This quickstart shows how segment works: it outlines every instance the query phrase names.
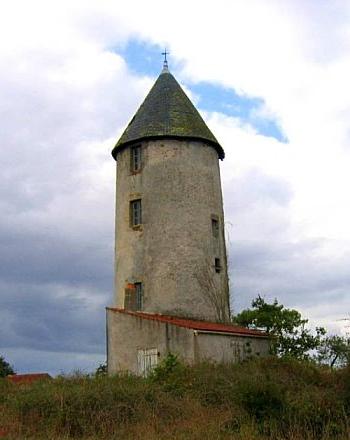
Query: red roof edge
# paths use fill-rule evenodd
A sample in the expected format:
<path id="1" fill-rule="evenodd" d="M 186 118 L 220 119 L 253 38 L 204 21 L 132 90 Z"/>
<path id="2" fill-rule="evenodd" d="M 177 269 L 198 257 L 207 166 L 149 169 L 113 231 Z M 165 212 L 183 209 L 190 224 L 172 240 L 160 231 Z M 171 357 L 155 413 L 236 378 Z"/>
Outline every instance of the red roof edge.
<path id="1" fill-rule="evenodd" d="M 13 383 L 31 383 L 40 380 L 48 380 L 53 378 L 47 373 L 30 373 L 28 374 L 18 374 L 10 375 L 6 376 L 6 379 Z"/>
<path id="2" fill-rule="evenodd" d="M 207 321 L 203 321 L 180 317 L 142 312 L 137 312 L 115 307 L 107 307 L 106 309 L 110 311 L 125 314 L 136 317 L 170 324 L 181 327 L 205 332 L 224 333 L 229 333 L 233 335 L 252 336 L 263 338 L 267 338 L 269 336 L 267 333 L 257 330 L 250 329 L 243 327 L 231 324 L 218 323 Z"/>

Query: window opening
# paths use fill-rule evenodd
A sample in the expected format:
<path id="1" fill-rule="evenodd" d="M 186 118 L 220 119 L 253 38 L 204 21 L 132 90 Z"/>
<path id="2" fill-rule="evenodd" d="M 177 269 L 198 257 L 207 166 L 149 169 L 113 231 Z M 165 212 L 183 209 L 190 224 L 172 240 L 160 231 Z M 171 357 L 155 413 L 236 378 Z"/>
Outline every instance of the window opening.
<path id="1" fill-rule="evenodd" d="M 143 308 L 143 287 L 141 282 L 137 282 L 136 284 L 135 282 L 136 296 L 136 306 L 137 310 L 142 310 Z"/>
<path id="2" fill-rule="evenodd" d="M 222 268 L 221 265 L 220 260 L 219 258 L 215 258 L 215 269 L 216 273 L 220 273 Z"/>
<path id="3" fill-rule="evenodd" d="M 128 283 L 125 289 L 124 306 L 126 310 L 138 311 L 143 309 L 143 287 L 141 282 L 136 282 L 138 283 Z"/>
<path id="4" fill-rule="evenodd" d="M 139 144 L 138 146 L 132 147 L 131 150 L 131 170 L 132 172 L 136 172 L 141 170 L 141 164 L 142 166 L 141 159 L 141 147 Z"/>
<path id="5" fill-rule="evenodd" d="M 142 214 L 141 203 L 141 199 L 137 199 L 130 202 L 130 218 L 131 226 L 138 226 L 142 224 Z"/>
<path id="6" fill-rule="evenodd" d="M 137 310 L 136 297 L 136 292 L 135 285 L 133 284 L 128 284 L 125 289 L 124 306 L 125 309 L 128 310 L 136 311 Z"/>
<path id="7" fill-rule="evenodd" d="M 211 219 L 212 225 L 212 232 L 213 236 L 217 238 L 219 235 L 219 221 L 217 219 L 213 218 Z"/>

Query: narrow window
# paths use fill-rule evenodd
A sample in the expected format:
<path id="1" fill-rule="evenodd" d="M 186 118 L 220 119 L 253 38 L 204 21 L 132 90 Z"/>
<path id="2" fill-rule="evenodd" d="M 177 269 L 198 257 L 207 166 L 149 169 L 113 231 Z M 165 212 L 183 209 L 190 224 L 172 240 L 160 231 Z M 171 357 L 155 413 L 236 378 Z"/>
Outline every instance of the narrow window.
<path id="1" fill-rule="evenodd" d="M 220 260 L 219 258 L 215 258 L 215 269 L 216 273 L 220 273 L 222 268 L 221 265 Z"/>
<path id="2" fill-rule="evenodd" d="M 142 223 L 142 216 L 141 203 L 141 199 L 137 199 L 130 202 L 130 222 L 132 227 L 141 225 Z"/>
<path id="3" fill-rule="evenodd" d="M 213 236 L 217 238 L 219 235 L 219 223 L 218 219 L 214 218 L 211 219 L 212 225 L 212 232 Z"/>
<path id="4" fill-rule="evenodd" d="M 131 172 L 137 172 L 141 170 L 141 146 L 139 145 L 131 148 Z"/>
<path id="5" fill-rule="evenodd" d="M 137 282 L 136 284 L 135 282 L 136 296 L 136 306 L 137 310 L 142 310 L 143 308 L 143 287 L 141 282 Z"/>

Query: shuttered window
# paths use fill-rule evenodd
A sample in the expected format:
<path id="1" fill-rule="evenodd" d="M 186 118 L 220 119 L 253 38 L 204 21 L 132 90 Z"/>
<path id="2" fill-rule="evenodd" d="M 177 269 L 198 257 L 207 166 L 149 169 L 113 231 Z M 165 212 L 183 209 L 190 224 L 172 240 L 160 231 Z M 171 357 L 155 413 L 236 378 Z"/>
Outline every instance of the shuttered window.
<path id="1" fill-rule="evenodd" d="M 139 349 L 137 353 L 138 373 L 143 376 L 145 377 L 157 366 L 158 362 L 158 352 L 157 348 L 151 348 L 147 349 Z"/>

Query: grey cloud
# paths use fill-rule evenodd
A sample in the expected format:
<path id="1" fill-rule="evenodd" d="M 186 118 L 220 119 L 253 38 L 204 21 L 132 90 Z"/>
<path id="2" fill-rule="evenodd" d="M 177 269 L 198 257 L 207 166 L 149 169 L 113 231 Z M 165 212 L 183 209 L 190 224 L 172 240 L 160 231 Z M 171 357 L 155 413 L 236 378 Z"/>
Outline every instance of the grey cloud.
<path id="1" fill-rule="evenodd" d="M 236 240 L 232 242 L 230 249 L 231 259 L 231 277 L 233 281 L 233 303 L 237 310 L 250 305 L 251 300 L 259 294 L 266 295 L 270 300 L 276 298 L 284 305 L 298 309 L 303 308 L 312 308 L 313 305 L 339 303 L 345 300 L 349 294 L 350 276 L 348 269 L 350 261 L 350 255 L 344 256 L 341 260 L 334 263 L 323 257 L 318 256 L 316 251 L 324 242 L 318 244 L 313 241 L 297 243 L 249 242 Z M 345 312 L 339 309 L 339 317 Z"/>
<path id="2" fill-rule="evenodd" d="M 230 268 L 232 306 L 235 312 L 250 306 L 251 301 L 260 293 L 270 300 L 276 298 L 283 304 L 289 307 L 312 310 L 312 306 L 320 306 L 335 303 L 344 304 L 349 293 L 350 279 L 350 252 L 338 253 L 338 258 L 330 258 L 324 251 L 329 245 L 336 246 L 339 250 L 344 248 L 344 243 L 335 243 L 324 238 L 295 240 L 295 236 L 291 231 L 290 211 L 289 204 L 293 198 L 293 194 L 288 184 L 281 179 L 266 175 L 255 169 L 231 181 L 224 189 L 225 212 L 228 236 L 228 252 Z M 339 318 L 345 312 L 339 309 Z"/>
<path id="3" fill-rule="evenodd" d="M 14 353 L 14 366 L 21 371 L 37 369 L 54 371 L 75 368 L 79 359 L 84 367 L 103 361 L 105 354 L 105 307 L 112 302 L 113 280 L 113 256 L 114 178 L 112 172 L 107 192 L 102 185 L 97 188 L 99 174 L 110 163 L 109 171 L 115 166 L 109 149 L 104 142 L 107 137 L 115 138 L 125 122 L 125 115 L 131 114 L 142 93 L 144 81 L 131 81 L 125 67 L 118 70 L 111 61 L 109 75 L 95 78 L 90 84 L 78 84 L 60 79 L 60 71 L 69 60 L 61 55 L 43 51 L 28 55 L 20 61 L 23 75 L 14 60 L 3 59 L 0 80 L 2 128 L 0 158 L 2 169 L 0 175 L 0 320 L 0 354 Z M 86 156 L 81 144 L 92 142 L 106 149 L 94 161 Z M 121 82 L 126 87 L 117 87 Z"/>
<path id="4" fill-rule="evenodd" d="M 110 233 L 105 236 L 94 235 L 93 218 L 89 235 L 79 240 L 72 240 L 61 231 L 58 223 L 55 228 L 49 228 L 45 231 L 38 227 L 37 231 L 28 229 L 24 224 L 22 230 L 7 228 L 3 225 L 0 231 L 0 277 L 7 282 L 49 283 L 66 283 L 70 285 L 77 285 L 94 286 L 105 289 L 111 289 L 111 285 L 113 261 L 113 230 L 110 223 L 106 221 L 106 230 Z M 31 225 L 33 229 L 36 225 Z"/>
<path id="5" fill-rule="evenodd" d="M 105 355 L 97 353 L 89 354 L 85 354 L 70 352 L 56 352 L 35 350 L 19 348 L 6 349 L 6 359 L 17 368 L 17 373 L 40 372 L 47 372 L 50 374 L 55 375 L 61 373 L 71 373 L 75 371 L 81 371 L 87 373 L 93 372 L 99 364 L 105 362 Z"/>
<path id="6" fill-rule="evenodd" d="M 251 169 L 241 177 L 233 179 L 228 186 L 230 193 L 224 205 L 236 207 L 248 207 L 252 208 L 257 203 L 264 203 L 262 204 L 270 203 L 285 207 L 289 204 L 293 196 L 293 192 L 288 182 L 280 178 L 264 174 L 260 169 Z"/>
<path id="7" fill-rule="evenodd" d="M 108 303 L 109 295 L 105 292 L 86 288 L 79 286 L 74 290 L 74 286 L 47 284 L 35 284 L 23 283 L 11 284 L 1 283 L 2 295 L 0 317 L 8 317 L 3 321 L 0 337 L 0 346 L 7 348 L 22 348 L 53 352 L 60 351 L 82 353 L 104 353 L 104 304 Z M 93 295 L 99 295 L 99 301 L 94 301 Z"/>
<path id="8" fill-rule="evenodd" d="M 21 371 L 45 370 L 57 372 L 78 367 L 91 368 L 105 357 L 105 321 L 104 306 L 112 302 L 114 178 L 110 179 L 108 190 L 92 188 L 97 183 L 87 176 L 89 171 L 97 178 L 111 158 L 109 148 L 91 165 L 81 144 L 95 142 L 101 145 L 108 138 L 115 139 L 142 99 L 146 81 L 130 76 L 123 65 L 120 69 L 111 61 L 105 74 L 96 77 L 89 83 L 59 76 L 79 52 L 75 47 L 65 54 L 44 49 L 6 57 L 1 61 L 0 86 L 1 97 L 0 110 L 2 124 L 0 158 L 2 166 L 0 177 L 0 354 L 4 354 Z M 335 263 L 317 255 L 323 241 L 293 242 L 290 236 L 289 204 L 294 194 L 285 181 L 255 169 L 227 184 L 224 191 L 226 218 L 229 225 L 229 251 L 235 310 L 248 306 L 258 292 L 279 299 L 282 303 L 297 308 L 317 302 L 328 302 L 343 299 L 350 284 L 348 272 L 350 260 L 348 254 Z M 90 55 L 91 65 L 101 62 L 94 51 Z"/>
<path id="9" fill-rule="evenodd" d="M 235 178 L 225 184 L 223 191 L 224 195 L 225 220 L 226 224 L 228 242 L 245 239 L 253 242 L 269 238 L 273 240 L 288 240 L 287 233 L 290 224 L 289 217 L 289 204 L 293 197 L 293 193 L 288 183 L 282 179 L 273 176 L 269 176 L 256 169 L 252 169 L 243 175 Z M 259 252 L 258 248 L 255 252 Z"/>

